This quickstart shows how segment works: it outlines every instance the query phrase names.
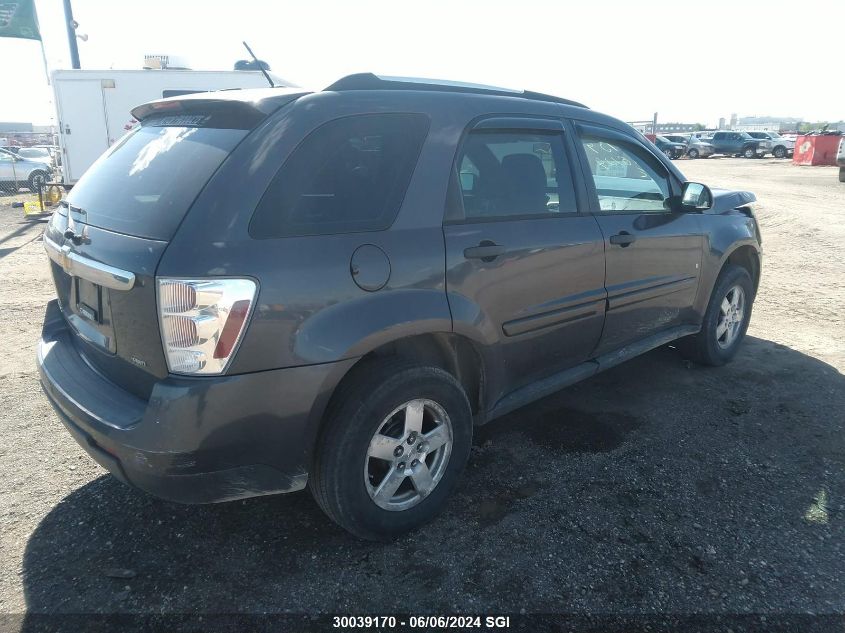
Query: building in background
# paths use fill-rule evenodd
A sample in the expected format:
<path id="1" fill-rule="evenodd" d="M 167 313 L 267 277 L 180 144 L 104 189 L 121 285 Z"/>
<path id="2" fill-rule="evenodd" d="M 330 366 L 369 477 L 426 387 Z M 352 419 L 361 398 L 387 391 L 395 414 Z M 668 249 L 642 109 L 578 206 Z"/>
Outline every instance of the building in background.
<path id="1" fill-rule="evenodd" d="M 638 131 L 644 134 L 650 134 L 654 133 L 659 134 L 669 133 L 692 132 L 702 130 L 705 126 L 699 123 L 657 123 L 655 126 L 652 121 L 633 121 L 635 122 L 627 122 Z"/>
<path id="2" fill-rule="evenodd" d="M 792 117 L 752 116 L 747 116 L 738 118 L 736 128 L 748 131 L 771 131 L 776 132 L 797 130 L 803 120 L 802 118 Z"/>
<path id="3" fill-rule="evenodd" d="M 0 122 L 0 146 L 16 146 L 25 147 L 35 145 L 54 145 L 56 129 L 54 126 L 46 125 L 37 125 L 27 122 Z"/>
<path id="4" fill-rule="evenodd" d="M 658 123 L 656 127 L 656 133 L 660 134 L 664 133 L 683 132 L 695 132 L 704 129 L 704 125 L 697 123 Z"/>

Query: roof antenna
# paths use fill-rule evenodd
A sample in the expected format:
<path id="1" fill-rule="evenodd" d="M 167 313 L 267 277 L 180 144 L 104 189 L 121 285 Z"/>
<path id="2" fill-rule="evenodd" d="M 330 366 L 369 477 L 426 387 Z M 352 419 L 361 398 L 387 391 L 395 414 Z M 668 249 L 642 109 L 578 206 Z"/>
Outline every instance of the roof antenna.
<path id="1" fill-rule="evenodd" d="M 246 42 L 247 41 L 243 41 L 242 43 L 261 71 L 267 80 L 271 87 L 276 87 L 270 76 L 264 67 L 264 65 L 255 55 L 252 50 Z"/>

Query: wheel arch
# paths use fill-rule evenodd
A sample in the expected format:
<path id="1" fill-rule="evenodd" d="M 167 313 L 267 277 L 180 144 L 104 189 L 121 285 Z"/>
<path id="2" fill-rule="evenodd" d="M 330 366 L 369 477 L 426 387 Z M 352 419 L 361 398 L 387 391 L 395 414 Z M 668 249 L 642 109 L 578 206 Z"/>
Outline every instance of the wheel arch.
<path id="1" fill-rule="evenodd" d="M 727 253 L 722 262 L 720 268 L 720 274 L 726 265 L 730 264 L 737 265 L 746 269 L 751 277 L 753 284 L 755 295 L 758 289 L 761 271 L 761 263 L 759 250 L 750 244 L 744 244 L 736 247 Z"/>
<path id="2" fill-rule="evenodd" d="M 437 367 L 449 373 L 460 383 L 467 395 L 473 416 L 478 419 L 483 419 L 486 393 L 486 365 L 480 344 L 465 336 L 447 331 L 434 331 L 425 333 L 401 336 L 381 343 L 357 357 L 352 364 L 346 363 L 339 364 L 339 369 L 328 377 L 322 389 L 321 396 L 315 403 L 310 413 L 309 436 L 305 445 L 309 461 L 313 458 L 315 446 L 326 418 L 344 384 L 381 359 L 400 358 L 424 365 Z"/>
<path id="3" fill-rule="evenodd" d="M 744 230 L 739 235 L 735 226 L 728 230 L 717 232 L 711 236 L 711 246 L 704 259 L 702 277 L 697 298 L 695 304 L 695 309 L 699 316 L 703 319 L 711 295 L 719 277 L 727 264 L 737 265 L 746 269 L 751 277 L 755 294 L 756 294 L 761 274 L 761 253 L 759 245 L 754 237 Z"/>

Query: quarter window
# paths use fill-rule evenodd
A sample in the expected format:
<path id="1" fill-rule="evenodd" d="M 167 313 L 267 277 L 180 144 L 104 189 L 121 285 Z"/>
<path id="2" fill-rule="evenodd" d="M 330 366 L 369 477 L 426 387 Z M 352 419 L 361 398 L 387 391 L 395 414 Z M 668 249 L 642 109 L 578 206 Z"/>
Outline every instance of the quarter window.
<path id="1" fill-rule="evenodd" d="M 571 174 L 561 135 L 529 131 L 519 132 L 485 130 L 470 133 L 458 157 L 458 184 L 463 204 L 463 217 L 469 221 L 475 220 L 553 216 L 557 214 L 577 212 L 577 208 Z"/>
<path id="2" fill-rule="evenodd" d="M 600 208 L 604 212 L 664 212 L 669 210 L 670 189 L 668 180 L 657 159 L 646 151 L 623 142 L 586 136 L 582 140 L 593 178 Z"/>
<path id="3" fill-rule="evenodd" d="M 391 225 L 399 210 L 428 130 L 428 118 L 420 114 L 372 114 L 346 117 L 329 122 L 311 133 L 294 151 L 276 175 L 261 200 L 250 224 L 250 234 L 256 238 L 267 238 L 384 230 Z"/>

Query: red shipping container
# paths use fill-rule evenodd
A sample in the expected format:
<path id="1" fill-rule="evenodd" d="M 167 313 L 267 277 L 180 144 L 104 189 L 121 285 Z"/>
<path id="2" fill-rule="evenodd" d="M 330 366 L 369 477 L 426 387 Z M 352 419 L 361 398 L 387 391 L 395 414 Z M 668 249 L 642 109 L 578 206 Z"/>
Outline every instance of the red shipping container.
<path id="1" fill-rule="evenodd" d="M 793 158 L 793 163 L 797 165 L 836 165 L 836 157 L 838 146 L 842 136 L 838 135 L 802 135 L 797 138 Z"/>

